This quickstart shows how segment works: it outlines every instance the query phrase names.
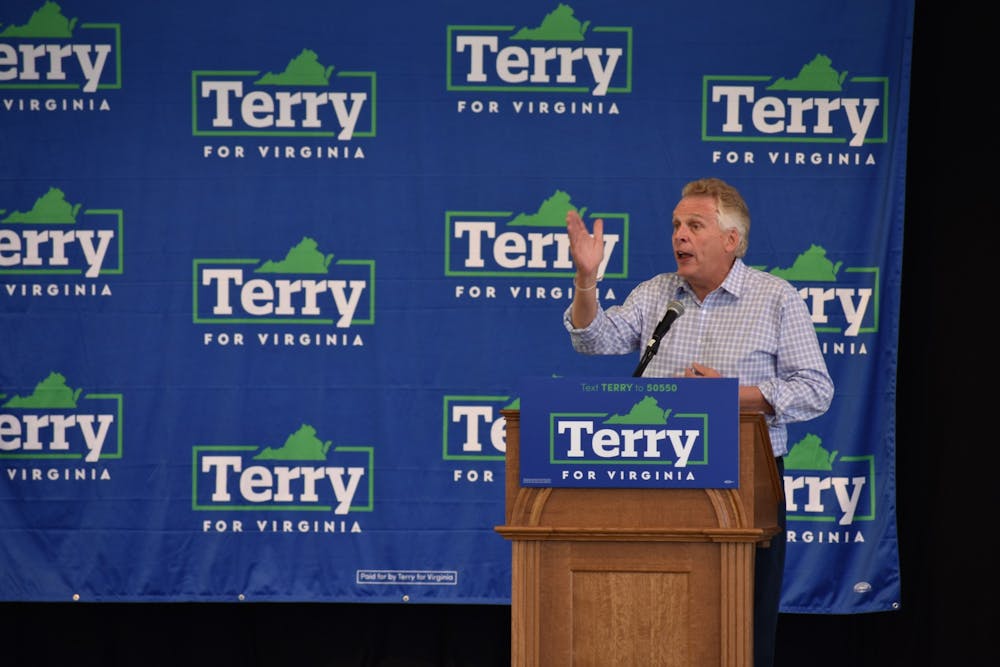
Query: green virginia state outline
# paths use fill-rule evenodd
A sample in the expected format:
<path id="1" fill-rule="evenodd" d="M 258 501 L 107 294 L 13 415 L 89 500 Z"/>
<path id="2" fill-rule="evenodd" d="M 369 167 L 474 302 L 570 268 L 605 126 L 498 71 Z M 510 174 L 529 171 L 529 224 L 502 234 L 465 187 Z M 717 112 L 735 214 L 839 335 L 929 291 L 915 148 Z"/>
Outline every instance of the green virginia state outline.
<path id="1" fill-rule="evenodd" d="M 0 37 L 71 38 L 78 19 L 68 19 L 62 15 L 61 8 L 57 3 L 50 0 L 44 3 L 41 8 L 33 12 L 28 21 L 23 25 L 12 25 L 0 31 Z"/>

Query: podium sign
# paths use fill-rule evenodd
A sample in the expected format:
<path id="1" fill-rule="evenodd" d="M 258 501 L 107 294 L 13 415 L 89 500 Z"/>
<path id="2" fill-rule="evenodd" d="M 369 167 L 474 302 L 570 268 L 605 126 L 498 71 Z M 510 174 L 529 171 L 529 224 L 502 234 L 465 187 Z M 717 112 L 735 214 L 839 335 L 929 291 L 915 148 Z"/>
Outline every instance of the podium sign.
<path id="1" fill-rule="evenodd" d="M 521 433 L 520 484 L 525 487 L 652 488 L 737 488 L 739 484 L 739 431 L 738 380 L 734 378 L 530 378 L 522 379 L 520 409 Z"/>

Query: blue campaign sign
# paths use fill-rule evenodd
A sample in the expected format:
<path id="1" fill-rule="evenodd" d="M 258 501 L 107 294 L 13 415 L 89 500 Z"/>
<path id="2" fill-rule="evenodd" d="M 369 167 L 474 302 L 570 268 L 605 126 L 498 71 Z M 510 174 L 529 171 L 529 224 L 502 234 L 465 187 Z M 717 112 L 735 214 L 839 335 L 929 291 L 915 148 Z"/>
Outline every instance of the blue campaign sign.
<path id="1" fill-rule="evenodd" d="M 566 487 L 737 488 L 739 475 L 738 408 L 738 381 L 734 378 L 667 378 L 659 379 L 598 377 L 594 378 L 527 378 L 522 380 L 520 422 L 520 484 L 526 487 Z"/>

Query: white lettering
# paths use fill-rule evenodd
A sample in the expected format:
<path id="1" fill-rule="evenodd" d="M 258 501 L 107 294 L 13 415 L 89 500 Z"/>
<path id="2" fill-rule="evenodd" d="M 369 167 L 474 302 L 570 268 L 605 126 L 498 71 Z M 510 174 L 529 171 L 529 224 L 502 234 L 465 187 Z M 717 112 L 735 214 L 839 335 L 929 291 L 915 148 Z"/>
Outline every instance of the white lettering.
<path id="1" fill-rule="evenodd" d="M 281 466 L 267 467 L 255 464 L 244 469 L 242 459 L 237 456 L 222 456 L 215 455 L 202 457 L 200 472 L 212 475 L 213 484 L 212 502 L 229 502 L 233 499 L 230 487 L 230 474 L 239 474 L 238 484 L 234 485 L 238 490 L 242 500 L 253 503 L 278 502 L 282 503 L 295 502 L 317 503 L 321 500 L 319 489 L 327 489 L 321 482 L 327 481 L 337 503 L 334 509 L 334 514 L 347 514 L 364 472 L 365 468 L 330 466 L 321 467 L 305 466 Z"/>
<path id="2" fill-rule="evenodd" d="M 335 311 L 340 314 L 335 326 L 342 328 L 349 326 L 367 284 L 362 280 L 349 280 L 273 279 L 255 278 L 245 282 L 243 269 L 205 269 L 200 282 L 204 286 L 214 286 L 216 299 L 211 313 L 221 316 L 233 314 L 231 286 L 242 286 L 239 291 L 239 304 L 248 314 L 259 317 L 272 315 L 279 316 L 314 316 L 322 314 L 320 306 L 320 297 L 332 296 Z"/>
<path id="3" fill-rule="evenodd" d="M 89 93 L 96 91 L 110 52 L 112 48 L 109 44 L 88 45 L 84 44 L 64 45 L 50 44 L 19 44 L 16 50 L 12 45 L 0 43 L 0 81 L 65 81 L 67 77 L 63 61 L 74 55 L 85 80 L 82 90 Z"/>
<path id="4" fill-rule="evenodd" d="M 470 68 L 464 79 L 470 83 L 484 83 L 488 81 L 486 70 L 488 54 L 496 54 L 492 63 L 494 72 L 505 83 L 515 84 L 527 82 L 542 85 L 549 84 L 554 80 L 561 84 L 573 84 L 577 82 L 574 63 L 586 61 L 592 79 L 596 84 L 590 92 L 595 96 L 606 96 L 615 70 L 623 52 L 621 48 L 580 47 L 532 47 L 528 49 L 515 45 L 500 48 L 498 36 L 480 35 L 459 35 L 456 40 L 457 53 L 469 52 Z"/>
<path id="5" fill-rule="evenodd" d="M 255 129 L 279 128 L 283 129 L 308 128 L 323 128 L 322 112 L 329 104 L 340 128 L 337 138 L 341 140 L 351 139 L 362 108 L 369 96 L 365 92 L 321 92 L 307 91 L 293 92 L 287 91 L 272 93 L 262 90 L 256 90 L 244 95 L 242 81 L 202 81 L 200 92 L 202 98 L 209 98 L 214 101 L 215 112 L 211 122 L 213 128 L 233 128 L 231 101 L 239 100 L 239 111 L 242 122 Z"/>
<path id="6" fill-rule="evenodd" d="M 722 128 L 723 132 L 737 133 L 742 132 L 746 105 L 750 104 L 750 120 L 755 130 L 767 134 L 784 133 L 794 135 L 802 135 L 810 132 L 817 135 L 832 135 L 836 129 L 834 123 L 839 118 L 845 119 L 851 135 L 848 145 L 854 147 L 863 145 L 876 111 L 882 102 L 876 98 L 812 98 L 791 97 L 783 99 L 775 96 L 767 96 L 757 99 L 753 86 L 719 85 L 711 88 L 711 102 L 724 104 L 725 118 Z"/>

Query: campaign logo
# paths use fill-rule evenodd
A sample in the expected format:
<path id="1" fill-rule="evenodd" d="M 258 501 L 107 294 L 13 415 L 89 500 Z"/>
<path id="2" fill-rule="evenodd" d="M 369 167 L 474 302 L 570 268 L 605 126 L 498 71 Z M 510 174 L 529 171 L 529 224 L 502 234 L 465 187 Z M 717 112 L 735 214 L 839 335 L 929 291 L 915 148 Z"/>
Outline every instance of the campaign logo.
<path id="1" fill-rule="evenodd" d="M 203 532 L 240 532 L 248 530 L 259 532 L 319 532 L 361 533 L 360 523 L 343 519 L 351 513 L 368 513 L 374 510 L 374 448 L 366 445 L 334 445 L 331 440 L 321 440 L 314 426 L 303 424 L 279 446 L 199 444 L 193 448 L 192 469 L 192 509 L 196 512 L 212 512 L 258 510 L 269 515 L 276 513 L 316 513 L 333 515 L 338 518 L 254 519 L 247 522 L 210 519 L 202 521 Z"/>
<path id="2" fill-rule="evenodd" d="M 121 460 L 123 452 L 122 422 L 123 412 L 123 398 L 121 394 L 105 392 L 85 392 L 80 388 L 71 388 L 61 373 L 53 372 L 24 394 L 0 393 L 0 460 L 7 464 L 5 477 L 11 481 L 110 480 L 110 472 L 99 465 L 110 460 Z M 10 467 L 14 463 L 25 464 L 18 468 Z"/>
<path id="3" fill-rule="evenodd" d="M 702 86 L 701 140 L 708 143 L 737 143 L 750 148 L 712 149 L 712 163 L 832 166 L 873 166 L 877 161 L 873 146 L 887 144 L 889 131 L 889 79 L 883 76 L 855 75 L 835 69 L 831 57 L 818 53 L 811 61 L 802 66 L 796 76 L 752 75 L 704 75 Z M 751 145 L 761 143 L 774 144 L 774 148 L 758 152 Z M 789 149 L 777 148 L 782 144 L 791 145 Z M 804 149 L 804 144 L 812 144 L 812 148 Z"/>
<path id="4" fill-rule="evenodd" d="M 121 89 L 122 68 L 121 28 L 119 23 L 86 21 L 65 17 L 57 2 L 47 1 L 29 17 L 5 16 L 6 22 L 0 21 L 0 87 L 3 111 L 109 111 L 108 99 L 97 95 L 104 91 Z"/>
<path id="5" fill-rule="evenodd" d="M 3 292 L 7 297 L 107 296 L 111 294 L 110 286 L 101 279 L 122 274 L 124 261 L 123 236 L 123 213 L 121 209 L 85 209 L 81 203 L 70 203 L 61 189 L 51 186 L 46 193 L 35 200 L 32 206 L 25 211 L 0 208 L 0 276 L 4 277 Z"/>
<path id="6" fill-rule="evenodd" d="M 588 206 L 575 206 L 565 191 L 557 190 L 533 211 L 515 214 L 509 211 L 445 211 L 445 276 L 464 280 L 454 287 L 454 298 L 496 298 L 502 294 L 512 299 L 572 299 L 572 290 L 569 286 L 575 273 L 566 226 L 566 213 L 573 208 L 592 225 L 593 219 L 604 218 L 604 258 L 598 273 L 604 278 L 628 278 L 629 213 L 619 212 L 588 213 Z M 615 298 L 613 287 L 601 285 L 601 299 L 610 300 Z M 492 279 L 516 279 L 516 284 L 501 285 Z M 527 283 L 522 279 L 531 279 L 534 283 Z M 480 279 L 474 283 L 467 279 Z"/>
<path id="7" fill-rule="evenodd" d="M 196 325 L 266 325 L 287 327 L 284 332 L 263 331 L 244 335 L 243 331 L 203 334 L 203 344 L 242 345 L 254 341 L 260 345 L 364 346 L 360 335 L 349 330 L 354 327 L 373 325 L 375 320 L 374 288 L 375 261 L 367 259 L 335 258 L 333 253 L 323 253 L 314 239 L 305 237 L 279 260 L 239 258 L 194 259 L 193 264 L 193 320 Z"/>
<path id="8" fill-rule="evenodd" d="M 456 109 L 458 113 L 495 114 L 619 115 L 620 111 L 613 97 L 631 93 L 633 28 L 618 26 L 592 26 L 590 20 L 578 20 L 571 5 L 560 4 L 536 25 L 521 27 L 510 25 L 447 25 L 447 50 L 446 77 L 447 91 L 467 95 L 457 100 Z M 514 96 L 493 97 L 499 93 L 512 93 Z M 519 93 L 533 96 L 518 98 Z"/>
<path id="9" fill-rule="evenodd" d="M 732 487 L 738 478 L 738 457 L 735 453 L 736 431 L 736 412 L 732 409 L 736 394 L 735 380 L 720 378 L 712 382 L 731 391 L 718 393 L 716 409 L 709 408 L 712 396 L 706 393 L 716 388 L 703 381 L 701 387 L 688 383 L 644 380 L 630 383 L 582 383 L 581 390 L 599 397 L 601 392 L 617 393 L 629 407 L 619 413 L 582 409 L 569 411 L 546 409 L 542 415 L 522 412 L 522 436 L 537 438 L 547 445 L 547 453 L 528 449 L 521 452 L 521 483 L 525 486 L 619 486 Z M 634 401 L 627 399 L 630 394 L 644 391 L 667 392 L 660 396 L 648 395 Z M 664 408 L 659 401 L 669 395 L 678 397 L 677 404 Z M 690 387 L 694 403 L 683 401 L 684 387 Z M 695 403 L 706 406 L 703 410 L 686 408 Z"/>
<path id="10" fill-rule="evenodd" d="M 863 334 L 878 334 L 879 288 L 879 267 L 843 267 L 843 261 L 832 262 L 826 255 L 826 249 L 814 244 L 796 258 L 789 268 L 774 267 L 767 271 L 793 283 L 806 303 L 818 334 L 831 334 L 843 336 L 843 341 L 830 344 L 821 340 L 824 353 L 831 352 L 835 354 L 864 355 L 868 353 L 865 342 L 857 338 Z"/>
<path id="11" fill-rule="evenodd" d="M 347 142 L 376 137 L 376 73 L 372 71 L 336 71 L 334 65 L 323 63 L 315 51 L 305 48 L 279 71 L 239 70 L 197 70 L 192 72 L 193 136 L 231 139 L 238 143 L 205 144 L 202 149 L 203 158 L 244 158 L 252 156 L 264 159 L 364 159 L 363 147 Z M 249 146 L 238 142 L 248 139 L 260 140 Z"/>
<path id="12" fill-rule="evenodd" d="M 445 395 L 443 399 L 443 437 L 442 460 L 456 464 L 452 471 L 452 482 L 494 482 L 502 479 L 502 474 L 496 473 L 493 467 L 477 467 L 476 464 L 505 461 L 506 449 L 506 419 L 500 411 L 506 409 L 519 410 L 519 399 L 498 395 Z M 467 467 L 456 467 L 463 464 Z"/>
<path id="13" fill-rule="evenodd" d="M 790 541 L 807 542 L 864 542 L 863 533 L 851 529 L 857 522 L 873 522 L 876 518 L 875 460 L 873 455 L 840 456 L 838 451 L 830 451 L 823 447 L 822 437 L 809 433 L 792 446 L 785 457 L 784 492 Z M 809 522 L 830 525 L 829 530 L 796 531 L 794 523 Z"/>

